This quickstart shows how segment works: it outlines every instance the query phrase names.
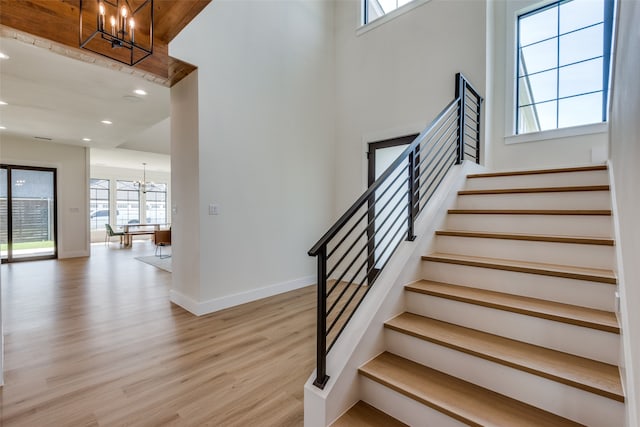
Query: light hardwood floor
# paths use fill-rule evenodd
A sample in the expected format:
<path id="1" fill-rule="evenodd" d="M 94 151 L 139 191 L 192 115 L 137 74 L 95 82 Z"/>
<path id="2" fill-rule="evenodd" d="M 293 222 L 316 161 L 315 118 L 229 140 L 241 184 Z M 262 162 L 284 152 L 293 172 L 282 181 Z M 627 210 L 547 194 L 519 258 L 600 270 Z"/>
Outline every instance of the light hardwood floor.
<path id="1" fill-rule="evenodd" d="M 138 261 L 133 257 L 153 254 L 153 246 L 147 242 L 137 242 L 130 248 L 92 246 L 93 256 L 87 259 L 18 263 L 1 266 L 5 338 L 5 386 L 0 389 L 0 426 L 20 426 L 301 426 L 303 422 L 303 386 L 314 366 L 315 340 L 315 287 L 309 287 L 198 318 L 168 302 L 169 273 Z"/>

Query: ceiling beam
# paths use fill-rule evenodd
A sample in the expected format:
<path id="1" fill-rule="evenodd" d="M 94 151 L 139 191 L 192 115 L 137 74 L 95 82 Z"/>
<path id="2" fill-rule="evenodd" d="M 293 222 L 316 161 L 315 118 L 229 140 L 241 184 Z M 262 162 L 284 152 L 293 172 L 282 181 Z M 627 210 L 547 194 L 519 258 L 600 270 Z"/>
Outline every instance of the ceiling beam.
<path id="1" fill-rule="evenodd" d="M 34 36 L 38 38 L 46 39 L 69 48 L 79 50 L 83 54 L 91 56 L 90 52 L 79 48 L 79 0 L 0 0 L 0 24 Z M 153 54 L 133 67 L 144 73 L 149 73 L 155 76 L 166 85 L 171 86 L 176 83 L 196 68 L 195 66 L 168 56 L 168 43 L 212 0 L 155 0 L 154 5 L 154 49 Z M 113 60 L 113 64 L 120 64 Z"/>

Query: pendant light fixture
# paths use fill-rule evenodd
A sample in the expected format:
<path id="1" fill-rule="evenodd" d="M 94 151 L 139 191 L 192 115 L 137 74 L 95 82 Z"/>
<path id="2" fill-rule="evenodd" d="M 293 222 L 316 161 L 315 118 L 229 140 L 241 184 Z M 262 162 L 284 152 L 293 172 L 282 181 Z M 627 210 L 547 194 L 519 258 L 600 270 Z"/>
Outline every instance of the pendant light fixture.
<path id="1" fill-rule="evenodd" d="M 146 194 L 148 187 L 152 186 L 155 184 L 152 182 L 147 182 L 146 179 L 146 167 L 147 163 L 142 163 L 143 165 L 143 180 L 141 181 L 135 181 L 134 184 L 139 191 L 142 191 L 143 194 Z"/>
<path id="2" fill-rule="evenodd" d="M 94 52 L 130 66 L 137 64 L 153 53 L 153 0 L 80 0 L 79 35 L 80 47 Z"/>

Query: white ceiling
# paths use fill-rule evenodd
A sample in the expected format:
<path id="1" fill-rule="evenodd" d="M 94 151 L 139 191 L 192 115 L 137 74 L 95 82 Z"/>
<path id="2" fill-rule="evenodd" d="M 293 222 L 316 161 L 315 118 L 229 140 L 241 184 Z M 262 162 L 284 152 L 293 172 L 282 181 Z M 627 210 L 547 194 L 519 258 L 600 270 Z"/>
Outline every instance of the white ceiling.
<path id="1" fill-rule="evenodd" d="M 91 151 L 91 167 L 102 167 L 119 168 L 140 170 L 144 169 L 142 163 L 146 163 L 146 171 L 153 171 L 170 173 L 170 157 L 163 154 L 149 152 L 135 151 L 128 149 L 107 149 L 93 148 Z"/>
<path id="2" fill-rule="evenodd" d="M 123 163 L 113 164 L 125 160 L 141 170 L 146 152 L 170 155 L 170 138 L 169 117 L 170 111 L 169 88 L 153 83 L 142 78 L 63 56 L 49 50 L 8 38 L 0 38 L 0 51 L 11 58 L 0 60 L 0 99 L 9 105 L 0 105 L 0 125 L 7 127 L 0 134 L 12 134 L 29 138 L 52 138 L 51 142 L 91 147 L 91 163 L 117 167 L 127 167 Z M 148 94 L 144 96 L 134 94 L 134 89 L 144 89 Z M 102 124 L 101 120 L 111 120 L 113 125 Z M 117 149 L 118 154 L 108 154 L 111 149 Z M 91 138 L 91 142 L 84 142 L 82 138 Z"/>

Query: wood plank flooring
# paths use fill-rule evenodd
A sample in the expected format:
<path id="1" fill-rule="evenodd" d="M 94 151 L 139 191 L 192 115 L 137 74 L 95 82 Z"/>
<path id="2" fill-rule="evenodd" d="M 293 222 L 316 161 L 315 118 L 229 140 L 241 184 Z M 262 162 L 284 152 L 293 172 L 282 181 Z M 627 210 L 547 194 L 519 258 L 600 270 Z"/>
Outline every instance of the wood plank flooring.
<path id="1" fill-rule="evenodd" d="M 315 341 L 315 287 L 309 287 L 198 318 L 167 301 L 171 274 L 138 261 L 134 257 L 154 254 L 150 242 L 135 242 L 132 248 L 92 246 L 93 256 L 87 259 L 55 260 L 1 265 L 5 342 L 5 386 L 0 389 L 0 426 L 18 426 L 301 426 L 303 422 L 303 386 L 314 367 Z"/>

